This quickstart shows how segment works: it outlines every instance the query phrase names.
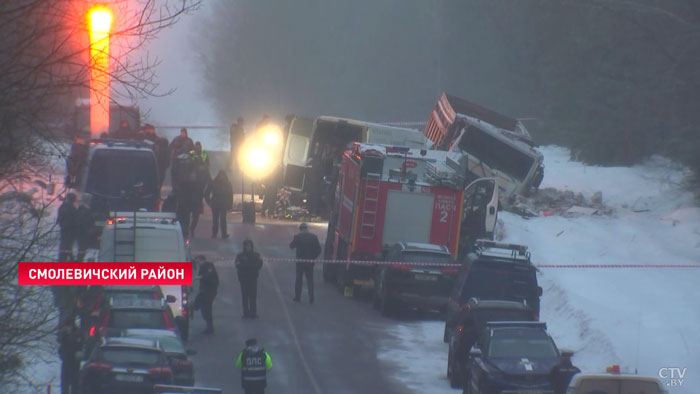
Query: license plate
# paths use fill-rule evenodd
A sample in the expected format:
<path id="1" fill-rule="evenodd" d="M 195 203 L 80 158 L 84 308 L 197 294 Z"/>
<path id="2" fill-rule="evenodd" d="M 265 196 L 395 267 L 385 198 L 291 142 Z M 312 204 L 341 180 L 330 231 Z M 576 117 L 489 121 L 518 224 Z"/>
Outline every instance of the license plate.
<path id="1" fill-rule="evenodd" d="M 115 375 L 115 380 L 126 382 L 143 382 L 145 378 L 141 375 L 132 375 L 122 374 L 119 374 Z"/>
<path id="2" fill-rule="evenodd" d="M 433 275 L 415 274 L 415 278 L 416 280 L 429 281 L 437 281 L 438 279 L 438 277 Z"/>

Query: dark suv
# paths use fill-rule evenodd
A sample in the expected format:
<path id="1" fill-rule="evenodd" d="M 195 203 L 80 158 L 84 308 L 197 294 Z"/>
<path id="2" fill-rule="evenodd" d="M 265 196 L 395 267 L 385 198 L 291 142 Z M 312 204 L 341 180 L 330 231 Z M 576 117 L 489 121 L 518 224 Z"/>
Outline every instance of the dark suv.
<path id="1" fill-rule="evenodd" d="M 462 387 L 464 378 L 468 373 L 469 351 L 476 341 L 479 334 L 486 326 L 487 322 L 500 321 L 534 321 L 534 314 L 532 309 L 523 302 L 496 300 L 481 300 L 473 298 L 467 302 L 466 307 L 457 317 L 455 327 L 450 334 L 447 373 L 452 388 Z"/>
<path id="2" fill-rule="evenodd" d="M 471 394 L 535 393 L 542 394 L 554 394 L 552 387 L 550 375 L 551 370 L 560 361 L 560 353 L 554 341 L 546 331 L 546 324 L 539 322 L 489 322 L 478 338 L 477 342 L 470 352 L 469 363 L 469 371 L 463 392 Z"/>
<path id="3" fill-rule="evenodd" d="M 444 341 L 449 343 L 449 336 L 454 329 L 457 321 L 467 308 L 468 300 L 474 298 L 485 300 L 503 300 L 524 303 L 531 308 L 535 320 L 539 319 L 540 298 L 542 294 L 542 288 L 538 286 L 536 273 L 537 269 L 531 264 L 529 251 L 525 245 L 509 244 L 484 240 L 477 240 L 475 252 L 468 255 L 465 262 L 460 269 L 456 284 L 453 288 L 448 301 L 446 323 L 444 333 Z"/>
<path id="4" fill-rule="evenodd" d="M 93 348 L 101 338 L 121 335 L 122 330 L 132 328 L 139 328 L 162 329 L 176 331 L 175 322 L 170 309 L 164 299 L 159 300 L 147 299 L 112 298 L 109 303 L 102 308 L 97 325 L 90 328 L 87 344 L 89 351 Z"/>
<path id="5" fill-rule="evenodd" d="M 384 259 L 385 263 L 379 266 L 376 272 L 375 279 L 374 306 L 384 315 L 388 315 L 395 311 L 399 306 L 406 306 L 419 307 L 425 309 L 436 309 L 444 311 L 449 295 L 449 291 L 453 286 L 459 270 L 459 265 L 452 257 L 447 247 L 423 243 L 401 242 L 393 246 L 386 254 Z M 429 263 L 447 264 L 447 266 L 440 265 L 432 266 Z M 402 263 L 425 263 L 420 265 Z"/>
<path id="6" fill-rule="evenodd" d="M 130 338 L 107 338 L 101 345 L 94 350 L 80 372 L 79 383 L 81 393 L 99 393 L 103 394 L 120 393 L 152 393 L 154 384 L 171 384 L 173 380 L 173 375 L 169 360 L 159 343 L 153 340 Z"/>

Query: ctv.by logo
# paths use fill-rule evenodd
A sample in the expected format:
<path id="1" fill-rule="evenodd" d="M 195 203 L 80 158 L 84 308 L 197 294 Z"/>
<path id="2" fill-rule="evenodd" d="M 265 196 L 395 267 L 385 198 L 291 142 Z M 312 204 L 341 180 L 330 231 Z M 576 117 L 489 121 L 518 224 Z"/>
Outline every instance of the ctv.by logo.
<path id="1" fill-rule="evenodd" d="M 686 373 L 686 368 L 672 367 L 665 367 L 659 369 L 658 376 L 662 379 L 667 380 L 666 386 L 671 387 L 682 387 L 684 382 L 684 378 Z"/>

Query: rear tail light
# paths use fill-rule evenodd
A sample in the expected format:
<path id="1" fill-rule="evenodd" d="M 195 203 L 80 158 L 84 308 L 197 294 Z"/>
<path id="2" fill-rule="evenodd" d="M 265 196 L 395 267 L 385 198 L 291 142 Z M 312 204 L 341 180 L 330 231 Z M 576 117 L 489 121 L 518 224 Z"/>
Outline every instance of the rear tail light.
<path id="1" fill-rule="evenodd" d="M 96 327 L 94 326 L 93 325 L 90 329 L 89 334 L 91 337 L 95 335 Z"/>
<path id="2" fill-rule="evenodd" d="M 104 371 L 108 371 L 112 369 L 113 367 L 112 365 L 107 363 L 97 361 L 93 361 L 86 364 L 85 368 L 92 370 Z"/>
<path id="3" fill-rule="evenodd" d="M 457 274 L 459 269 L 455 267 L 449 267 L 441 269 L 443 270 L 440 271 L 445 274 Z"/>
<path id="4" fill-rule="evenodd" d="M 149 374 L 160 375 L 172 375 L 172 369 L 169 367 L 156 367 L 152 368 L 149 368 L 148 371 Z"/>
<path id="5" fill-rule="evenodd" d="M 391 269 L 405 271 L 409 271 L 413 268 L 409 265 L 405 264 L 391 264 L 390 267 Z"/>
<path id="6" fill-rule="evenodd" d="M 171 319 L 167 311 L 163 311 L 164 318 L 165 322 L 166 329 L 169 330 L 174 331 L 175 329 L 175 328 Z"/>
<path id="7" fill-rule="evenodd" d="M 463 328 L 464 327 L 460 326 L 457 328 L 457 331 L 461 333 L 462 331 L 463 333 Z"/>

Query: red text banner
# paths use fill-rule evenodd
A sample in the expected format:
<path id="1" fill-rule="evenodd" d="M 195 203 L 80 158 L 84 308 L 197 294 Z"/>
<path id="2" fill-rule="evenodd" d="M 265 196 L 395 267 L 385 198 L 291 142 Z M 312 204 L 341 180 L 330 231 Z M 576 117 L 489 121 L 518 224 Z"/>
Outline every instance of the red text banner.
<path id="1" fill-rule="evenodd" d="M 135 263 L 113 262 L 95 262 L 91 263 L 83 262 L 18 262 L 18 285 L 192 285 L 193 271 L 192 262 L 143 262 Z"/>

